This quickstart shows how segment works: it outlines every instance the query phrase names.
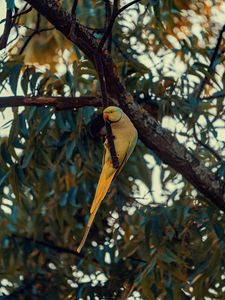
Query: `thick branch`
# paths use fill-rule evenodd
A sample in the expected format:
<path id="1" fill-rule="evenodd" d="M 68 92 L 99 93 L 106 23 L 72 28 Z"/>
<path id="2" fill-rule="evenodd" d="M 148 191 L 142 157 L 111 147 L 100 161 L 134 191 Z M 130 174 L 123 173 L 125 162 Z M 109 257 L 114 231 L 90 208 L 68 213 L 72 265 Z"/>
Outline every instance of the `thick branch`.
<path id="1" fill-rule="evenodd" d="M 170 166 L 180 173 L 198 190 L 208 198 L 223 211 L 225 212 L 225 182 L 217 178 L 217 176 L 204 166 L 202 162 L 200 161 L 189 151 L 172 136 L 170 132 L 162 128 L 160 124 L 142 108 L 138 105 L 134 103 L 132 97 L 125 97 L 120 100 L 120 105 L 130 117 L 138 131 L 140 139 L 143 141 L 146 146 L 150 148 L 160 157 L 162 161 Z"/>
<path id="2" fill-rule="evenodd" d="M 93 96 L 70 97 L 63 97 L 45 96 L 37 97 L 15 96 L 13 97 L 0 97 L 0 108 L 12 107 L 27 106 L 51 106 L 55 108 L 57 110 L 63 110 L 83 107 L 88 106 L 101 107 L 102 105 L 101 97 Z"/>
<path id="3" fill-rule="evenodd" d="M 176 171 L 180 173 L 201 192 L 222 210 L 225 211 L 225 206 L 224 183 L 216 178 L 216 175 L 209 170 L 182 145 L 167 131 L 161 127 L 159 123 L 144 109 L 133 102 L 133 97 L 126 93 L 126 91 L 119 78 L 113 63 L 111 56 L 106 53 L 102 53 L 103 65 L 106 76 L 107 91 L 111 97 L 119 100 L 121 106 L 131 119 L 139 132 L 139 136 L 147 147 L 151 148 L 160 158 L 163 162 L 173 167 Z M 96 49 L 98 44 L 87 29 L 79 24 L 75 23 L 75 30 L 70 30 L 73 18 L 61 8 L 56 6 L 56 1 L 38 0 L 26 0 L 43 15 L 59 30 L 69 39 L 77 45 L 87 56 L 94 64 L 94 58 L 93 54 L 96 53 Z"/>

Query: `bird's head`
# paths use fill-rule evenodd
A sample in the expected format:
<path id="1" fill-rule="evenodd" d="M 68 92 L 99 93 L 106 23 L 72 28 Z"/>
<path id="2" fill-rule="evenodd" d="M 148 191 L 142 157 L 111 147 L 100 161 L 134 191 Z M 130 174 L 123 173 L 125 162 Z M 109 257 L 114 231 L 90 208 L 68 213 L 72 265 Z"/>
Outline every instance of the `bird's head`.
<path id="1" fill-rule="evenodd" d="M 104 121 L 108 121 L 114 123 L 112 122 L 117 122 L 121 119 L 123 112 L 119 107 L 114 106 L 110 106 L 106 108 L 105 108 L 103 112 L 103 117 Z"/>

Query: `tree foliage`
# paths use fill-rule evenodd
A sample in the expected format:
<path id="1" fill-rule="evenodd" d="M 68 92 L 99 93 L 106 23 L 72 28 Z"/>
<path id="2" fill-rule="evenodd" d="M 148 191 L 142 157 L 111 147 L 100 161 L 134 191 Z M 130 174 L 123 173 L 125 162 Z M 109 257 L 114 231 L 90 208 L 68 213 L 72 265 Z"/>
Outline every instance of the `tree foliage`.
<path id="1" fill-rule="evenodd" d="M 135 1 L 49 1 L 15 1 L 6 0 L 6 16 L 1 22 L 3 31 L 0 41 L 1 56 L 0 65 L 0 105 L 3 116 L 12 108 L 12 118 L 5 125 L 9 130 L 9 135 L 0 137 L 0 241 L 0 294 L 3 299 L 162 299 L 224 299 L 224 213 L 225 167 L 223 154 L 224 144 L 222 137 L 225 88 L 223 23 L 219 19 L 224 12 L 224 1 L 149 0 Z M 113 15 L 119 8 L 121 12 L 116 17 L 112 31 L 108 30 L 107 40 L 101 53 L 109 102 L 122 106 L 138 129 L 140 138 L 134 152 L 123 171 L 115 181 L 100 208 L 85 246 L 79 255 L 75 250 L 80 240 L 89 215 L 89 210 L 101 168 L 104 134 L 100 83 L 94 55 L 96 47 L 106 32 Z M 148 127 L 155 127 L 155 136 L 149 137 Z M 147 189 L 147 194 L 143 195 L 143 186 Z M 214 190 L 219 192 L 213 197 Z"/>

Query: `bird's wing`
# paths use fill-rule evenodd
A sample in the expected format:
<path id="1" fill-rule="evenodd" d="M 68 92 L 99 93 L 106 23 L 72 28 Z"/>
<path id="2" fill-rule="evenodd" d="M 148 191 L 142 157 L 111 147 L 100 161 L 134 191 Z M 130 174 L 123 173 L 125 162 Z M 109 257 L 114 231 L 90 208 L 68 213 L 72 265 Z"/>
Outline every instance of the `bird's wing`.
<path id="1" fill-rule="evenodd" d="M 118 176 L 121 171 L 129 158 L 133 151 L 136 145 L 138 136 L 137 137 L 137 132 L 132 138 L 129 143 L 127 149 L 127 150 L 122 162 L 121 162 L 120 166 L 117 170 L 115 175 L 114 178 Z"/>

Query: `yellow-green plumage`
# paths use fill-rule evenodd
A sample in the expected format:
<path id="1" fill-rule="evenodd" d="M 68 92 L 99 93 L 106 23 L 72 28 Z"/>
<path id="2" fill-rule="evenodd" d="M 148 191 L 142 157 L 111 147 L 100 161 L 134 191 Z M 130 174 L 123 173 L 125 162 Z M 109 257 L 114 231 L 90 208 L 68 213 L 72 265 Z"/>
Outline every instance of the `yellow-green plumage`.
<path id="1" fill-rule="evenodd" d="M 108 145 L 107 138 L 104 144 L 105 149 L 105 153 L 103 159 L 103 165 L 98 184 L 96 190 L 95 196 L 90 210 L 90 216 L 84 235 L 80 244 L 78 248 L 77 247 L 77 252 L 80 252 L 85 242 L 90 229 L 98 209 L 108 190 L 112 181 L 115 177 L 121 170 L 125 164 L 135 147 L 137 140 L 137 131 L 128 117 L 119 107 L 113 106 L 108 106 L 103 112 L 103 114 L 111 124 L 112 134 L 114 137 L 114 143 L 119 162 L 119 168 L 114 170 L 111 157 L 110 151 Z"/>

